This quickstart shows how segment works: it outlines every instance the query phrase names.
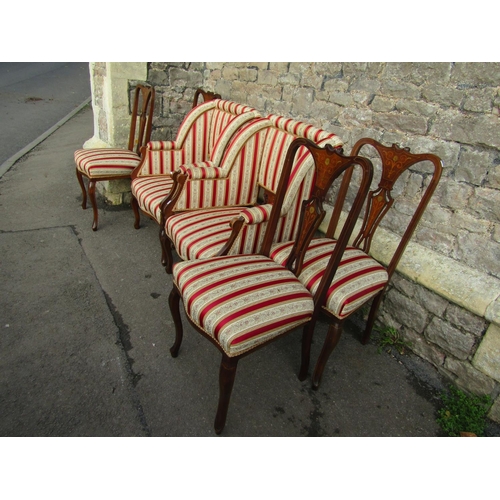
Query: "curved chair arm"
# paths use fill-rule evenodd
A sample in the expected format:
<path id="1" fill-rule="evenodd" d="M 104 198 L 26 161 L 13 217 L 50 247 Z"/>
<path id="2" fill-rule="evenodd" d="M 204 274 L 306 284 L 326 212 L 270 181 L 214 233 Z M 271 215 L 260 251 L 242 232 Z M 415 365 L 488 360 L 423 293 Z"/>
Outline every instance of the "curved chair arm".
<path id="1" fill-rule="evenodd" d="M 224 172 L 221 168 L 214 166 L 214 162 L 206 161 L 181 166 L 172 173 L 173 184 L 170 193 L 163 201 L 160 206 L 161 214 L 161 219 L 160 224 L 163 228 L 167 220 L 175 211 L 176 204 L 184 191 L 186 182 L 202 182 L 205 180 L 220 180 L 225 179 Z"/>
<path id="2" fill-rule="evenodd" d="M 272 211 L 273 204 L 264 204 L 262 205 L 258 205 L 253 207 L 243 208 L 239 216 L 234 218 L 230 223 L 231 229 L 231 233 L 226 242 L 217 254 L 219 256 L 227 255 L 240 233 L 243 227 L 265 223 L 269 221 Z"/>
<path id="3" fill-rule="evenodd" d="M 256 205 L 258 206 L 243 209 L 240 215 L 243 219 L 243 222 L 248 225 L 252 225 L 267 222 L 270 218 L 271 213 L 273 204 L 265 204 L 263 205 Z"/>
<path id="4" fill-rule="evenodd" d="M 186 175 L 189 180 L 200 180 L 219 179 L 224 177 L 224 171 L 219 167 L 215 166 L 215 163 L 211 161 L 203 161 L 205 162 L 192 163 L 194 164 L 180 166 L 177 170 L 181 175 Z"/>

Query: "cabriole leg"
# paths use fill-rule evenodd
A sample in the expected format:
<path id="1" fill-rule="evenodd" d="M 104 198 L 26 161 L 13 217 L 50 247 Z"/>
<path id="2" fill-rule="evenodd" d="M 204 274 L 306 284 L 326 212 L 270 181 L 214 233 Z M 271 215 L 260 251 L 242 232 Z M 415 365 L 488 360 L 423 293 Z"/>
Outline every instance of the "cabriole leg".
<path id="1" fill-rule="evenodd" d="M 178 291 L 176 286 L 173 286 L 172 290 L 169 296 L 169 305 L 170 311 L 174 321 L 175 329 L 175 340 L 170 350 L 172 357 L 177 357 L 180 346 L 182 342 L 183 336 L 183 329 L 182 322 L 179 309 L 180 303 L 180 295 Z"/>
<path id="2" fill-rule="evenodd" d="M 165 268 L 166 274 L 172 274 L 173 261 L 171 245 L 170 239 L 166 235 L 164 228 L 160 229 L 160 240 L 162 251 L 162 264 Z"/>
<path id="3" fill-rule="evenodd" d="M 139 205 L 135 197 L 132 194 L 132 198 L 131 203 L 134 215 L 134 228 L 139 230 L 140 226 L 140 216 Z"/>
<path id="4" fill-rule="evenodd" d="M 96 180 L 89 180 L 88 191 L 89 189 L 89 196 L 91 203 L 93 211 L 93 219 L 92 230 L 96 232 L 98 225 L 98 214 L 96 196 L 95 192 L 96 190 Z"/>
<path id="5" fill-rule="evenodd" d="M 82 191 L 82 208 L 85 209 L 87 208 L 87 194 L 84 182 L 82 173 L 76 167 L 76 175 L 80 186 Z"/>

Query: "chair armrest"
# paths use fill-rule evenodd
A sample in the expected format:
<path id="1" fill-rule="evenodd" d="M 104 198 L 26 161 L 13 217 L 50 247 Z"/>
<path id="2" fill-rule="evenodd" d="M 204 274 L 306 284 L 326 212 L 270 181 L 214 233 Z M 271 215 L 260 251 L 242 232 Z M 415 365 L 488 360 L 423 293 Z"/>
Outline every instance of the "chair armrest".
<path id="1" fill-rule="evenodd" d="M 244 208 L 240 214 L 246 224 L 250 225 L 263 223 L 269 220 L 272 208 L 272 204 L 266 204 L 262 205 L 258 205 L 253 207 L 248 208 Z"/>
<path id="2" fill-rule="evenodd" d="M 219 179 L 224 177 L 223 171 L 220 167 L 216 167 L 212 161 L 205 161 L 187 165 L 183 165 L 179 167 L 176 171 L 182 174 L 186 175 L 187 179 L 192 180 Z"/>
<path id="3" fill-rule="evenodd" d="M 165 221 L 174 213 L 178 201 L 184 191 L 186 183 L 201 183 L 205 180 L 211 180 L 220 179 L 224 177 L 222 169 L 215 166 L 213 162 L 209 161 L 205 161 L 186 165 L 182 165 L 175 170 L 172 175 L 173 185 L 170 193 L 161 204 L 161 210 L 162 216 L 161 225 L 164 225 Z M 190 207 L 182 207 L 185 209 Z"/>

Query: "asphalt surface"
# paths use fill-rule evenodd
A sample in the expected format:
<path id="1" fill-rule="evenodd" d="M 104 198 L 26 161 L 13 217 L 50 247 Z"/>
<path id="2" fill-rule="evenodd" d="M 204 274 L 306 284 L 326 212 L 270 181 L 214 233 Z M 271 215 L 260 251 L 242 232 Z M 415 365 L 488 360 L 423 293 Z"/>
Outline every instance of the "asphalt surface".
<path id="1" fill-rule="evenodd" d="M 216 437 L 212 427 L 217 404 L 220 355 L 216 348 L 185 323 L 185 336 L 178 358 L 172 358 L 168 351 L 175 338 L 167 301 L 172 282 L 161 265 L 157 223 L 143 218 L 140 230 L 134 229 L 131 207 L 111 207 L 100 201 L 99 230 L 92 232 L 92 210 L 81 210 L 82 195 L 75 174 L 73 153 L 93 134 L 92 110 L 88 105 L 12 166 L 0 179 L 0 306 L 0 404 L 2 409 L 0 436 L 61 436 Z M 319 391 L 312 391 L 309 379 L 301 383 L 297 377 L 300 360 L 300 329 L 240 361 L 225 429 L 219 439 L 232 436 L 302 437 L 313 436 L 441 436 L 435 417 L 443 382 L 433 367 L 416 356 L 379 353 L 374 341 L 364 346 L 358 341 L 362 327 L 354 320 L 349 325 L 327 365 Z M 316 331 L 311 362 L 317 358 L 327 325 L 320 322 Z"/>
<path id="2" fill-rule="evenodd" d="M 2 139 L 0 143 L 0 164 L 25 147 L 48 130 L 85 100 L 91 96 L 89 66 L 88 62 L 0 62 L 0 135 Z"/>

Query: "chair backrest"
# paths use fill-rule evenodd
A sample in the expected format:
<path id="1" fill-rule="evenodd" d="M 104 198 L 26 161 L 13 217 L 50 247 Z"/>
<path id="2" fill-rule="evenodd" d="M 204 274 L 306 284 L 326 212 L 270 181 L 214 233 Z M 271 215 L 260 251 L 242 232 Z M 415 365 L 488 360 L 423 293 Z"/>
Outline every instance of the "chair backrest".
<path id="1" fill-rule="evenodd" d="M 373 177 L 373 167 L 371 161 L 364 157 L 343 155 L 341 148 L 334 148 L 328 144 L 322 147 L 307 139 L 300 138 L 293 141 L 287 150 L 286 157 L 279 181 L 273 206 L 260 252 L 264 255 L 269 256 L 279 220 L 282 216 L 282 209 L 293 173 L 296 156 L 307 154 L 311 159 L 314 180 L 310 196 L 301 202 L 300 218 L 294 243 L 287 261 L 286 267 L 298 276 L 301 272 L 304 256 L 310 242 L 323 219 L 326 212 L 323 206 L 328 191 L 335 180 L 345 172 L 349 174 L 349 180 L 356 166 L 360 170 L 361 176 L 354 199 L 350 208 L 334 251 L 325 272 L 330 277 L 330 281 L 323 280 L 315 295 L 315 303 L 320 303 L 326 293 L 327 287 L 334 275 L 363 206 Z M 344 204 L 344 200 L 338 198 L 337 203 Z"/>
<path id="2" fill-rule="evenodd" d="M 135 89 L 134 93 L 131 123 L 128 145 L 129 150 L 139 154 L 142 147 L 149 142 L 151 136 L 153 115 L 155 100 L 155 92 L 154 87 L 148 85 L 138 84 Z"/>
<path id="3" fill-rule="evenodd" d="M 154 153 L 154 158 L 149 159 L 149 167 L 148 174 L 161 175 L 172 173 L 167 166 L 174 165 L 186 165 L 208 161 L 218 165 L 229 142 L 238 129 L 251 119 L 260 117 L 260 113 L 253 108 L 230 101 L 219 99 L 214 99 L 197 105 L 189 111 L 181 124 L 172 147 L 162 151 L 161 142 L 150 143 L 153 149 L 157 149 Z M 163 161 L 162 156 L 169 157 L 173 155 L 177 157 L 176 161 Z"/>
<path id="4" fill-rule="evenodd" d="M 378 186 L 368 193 L 363 222 L 359 232 L 354 240 L 353 245 L 368 253 L 374 235 L 382 220 L 394 203 L 393 192 L 394 185 L 401 175 L 411 167 L 421 162 L 429 162 L 432 167 L 431 172 L 425 182 L 426 186 L 423 190 L 419 201 L 413 214 L 405 228 L 401 228 L 402 237 L 395 251 L 387 268 L 389 279 L 396 268 L 402 255 L 420 220 L 439 182 L 442 172 L 442 161 L 434 154 L 417 154 L 411 153 L 409 148 L 402 148 L 395 144 L 391 146 L 385 146 L 372 138 L 363 138 L 356 142 L 352 150 L 351 155 L 358 155 L 364 146 L 371 145 L 380 158 L 381 168 L 381 174 Z M 326 235 L 333 239 L 341 211 L 334 210 Z M 338 196 L 345 197 L 347 185 L 351 180 L 346 174 Z"/>
<path id="5" fill-rule="evenodd" d="M 258 202 L 259 191 L 262 191 L 264 203 L 272 203 L 288 146 L 298 137 L 306 138 L 320 145 L 330 144 L 335 147 L 342 147 L 342 141 L 334 134 L 305 123 L 276 115 L 270 115 L 266 118 L 258 117 L 247 121 L 232 137 L 210 182 L 205 182 L 203 186 L 198 183 L 185 183 L 187 176 L 179 171 L 174 177 L 178 183 L 178 196 L 172 197 L 171 211 L 193 210 L 218 206 L 244 206 L 253 205 Z M 283 207 L 284 216 L 279 229 L 280 241 L 287 238 L 292 239 L 297 225 L 301 200 L 309 196 L 313 179 L 312 159 L 307 151 L 298 155 Z"/>
<path id="6" fill-rule="evenodd" d="M 257 189 L 261 190 L 263 204 L 273 204 L 278 184 L 288 149 L 294 140 L 300 138 L 309 140 L 313 143 L 322 146 L 329 145 L 340 148 L 343 144 L 340 138 L 334 134 L 302 122 L 276 115 L 270 115 L 266 118 L 271 122 L 271 126 L 261 133 L 260 142 L 260 155 L 257 182 Z M 293 161 L 291 174 L 288 180 L 283 202 L 281 208 L 281 214 L 274 236 L 274 242 L 290 241 L 295 239 L 298 229 L 302 200 L 310 198 L 315 180 L 314 160 L 308 148 L 300 147 Z M 264 226 L 258 225 L 243 226 L 238 238 L 231 246 L 231 253 L 249 253 L 260 246 L 265 230 Z"/>

